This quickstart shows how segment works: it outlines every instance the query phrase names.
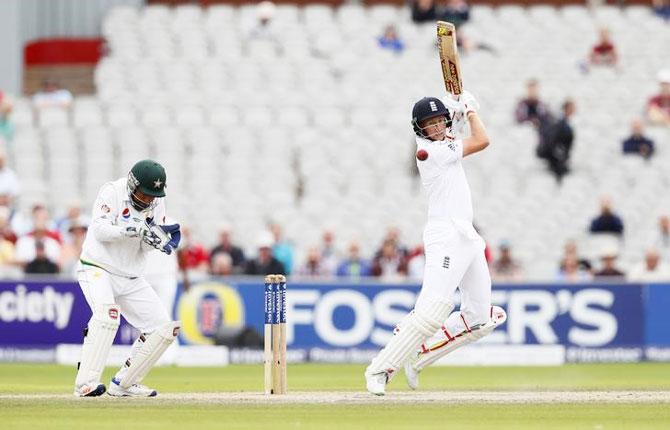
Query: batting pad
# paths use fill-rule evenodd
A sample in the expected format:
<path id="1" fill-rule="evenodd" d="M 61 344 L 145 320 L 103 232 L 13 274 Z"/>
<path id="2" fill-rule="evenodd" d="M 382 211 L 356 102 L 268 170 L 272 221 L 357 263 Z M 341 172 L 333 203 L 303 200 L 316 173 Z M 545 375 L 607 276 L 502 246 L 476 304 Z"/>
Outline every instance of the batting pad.
<path id="1" fill-rule="evenodd" d="M 82 348 L 81 359 L 75 383 L 78 388 L 87 383 L 99 383 L 102 375 L 109 352 L 120 323 L 120 310 L 118 305 L 114 304 L 96 306 L 90 319 L 87 328 Z"/>
<path id="2" fill-rule="evenodd" d="M 478 340 L 492 333 L 495 328 L 505 322 L 507 317 L 505 311 L 501 308 L 497 306 L 492 306 L 491 311 L 491 320 L 481 326 L 473 328 L 454 335 L 449 333 L 446 328 L 449 326 L 448 321 L 442 328 L 444 338 L 426 347 L 419 353 L 417 361 L 412 366 L 418 371 L 434 363 L 435 361 L 459 348 Z M 448 319 L 461 318 L 459 313 L 453 313 Z"/>
<path id="3" fill-rule="evenodd" d="M 389 378 L 399 368 L 403 365 L 407 358 L 441 327 L 441 323 L 454 308 L 452 302 L 434 301 L 416 309 L 405 317 L 395 334 L 388 343 L 373 360 L 366 371 L 369 375 L 385 371 L 390 373 Z"/>
<path id="4" fill-rule="evenodd" d="M 129 365 L 128 369 L 123 376 L 119 383 L 121 387 L 126 389 L 137 383 L 141 382 L 165 351 L 172 343 L 179 333 L 180 325 L 180 321 L 171 321 L 160 326 L 152 333 L 146 337 L 146 340 L 137 351 Z"/>

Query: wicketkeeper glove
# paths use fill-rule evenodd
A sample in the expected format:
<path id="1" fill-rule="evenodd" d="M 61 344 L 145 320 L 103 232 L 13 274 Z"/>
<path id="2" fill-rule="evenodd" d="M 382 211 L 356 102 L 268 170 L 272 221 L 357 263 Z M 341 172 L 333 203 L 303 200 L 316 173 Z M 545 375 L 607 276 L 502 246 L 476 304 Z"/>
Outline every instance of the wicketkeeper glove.
<path id="1" fill-rule="evenodd" d="M 147 220 L 147 225 L 148 229 L 147 234 L 142 237 L 143 241 L 153 247 L 169 255 L 171 254 L 174 249 L 178 246 L 181 236 L 179 224 L 167 225 L 159 225 L 153 224 L 152 220 Z"/>
<path id="2" fill-rule="evenodd" d="M 149 231 L 148 227 L 142 223 L 143 224 L 133 224 L 126 226 L 124 230 L 122 230 L 123 235 L 130 238 L 139 237 L 144 237 Z"/>

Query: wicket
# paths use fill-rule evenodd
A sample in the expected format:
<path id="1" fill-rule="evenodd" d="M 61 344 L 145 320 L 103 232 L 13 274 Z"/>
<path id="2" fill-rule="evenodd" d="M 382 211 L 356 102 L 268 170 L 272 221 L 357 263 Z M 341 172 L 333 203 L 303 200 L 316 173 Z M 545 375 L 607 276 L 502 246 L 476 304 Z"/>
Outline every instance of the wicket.
<path id="1" fill-rule="evenodd" d="M 265 322 L 264 331 L 264 388 L 265 394 L 286 394 L 287 390 L 286 336 L 286 278 L 282 275 L 267 275 L 265 279 L 264 302 Z"/>

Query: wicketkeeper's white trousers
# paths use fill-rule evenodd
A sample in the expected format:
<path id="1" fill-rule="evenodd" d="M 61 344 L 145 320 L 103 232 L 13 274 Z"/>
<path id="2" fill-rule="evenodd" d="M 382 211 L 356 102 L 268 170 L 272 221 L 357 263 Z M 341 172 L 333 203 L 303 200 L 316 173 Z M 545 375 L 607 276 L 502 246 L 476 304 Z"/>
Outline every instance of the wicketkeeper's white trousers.
<path id="1" fill-rule="evenodd" d="M 100 268 L 79 263 L 77 270 L 78 281 L 87 302 L 93 310 L 96 305 L 109 304 L 116 304 L 120 306 L 121 313 L 128 322 L 142 333 L 150 333 L 160 326 L 172 320 L 169 316 L 161 300 L 144 278 L 140 277 L 131 279 L 111 274 Z"/>

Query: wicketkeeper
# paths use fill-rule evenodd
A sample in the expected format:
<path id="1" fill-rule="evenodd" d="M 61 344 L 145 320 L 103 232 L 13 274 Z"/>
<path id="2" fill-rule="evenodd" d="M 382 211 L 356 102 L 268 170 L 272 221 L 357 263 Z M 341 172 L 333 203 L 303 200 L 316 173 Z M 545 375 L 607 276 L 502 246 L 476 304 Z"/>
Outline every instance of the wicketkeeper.
<path id="1" fill-rule="evenodd" d="M 412 123 L 416 136 L 417 151 L 416 158 L 423 186 L 428 196 L 428 220 L 424 230 L 425 267 L 423 284 L 414 308 L 399 324 L 391 340 L 372 361 L 365 373 L 368 392 L 383 396 L 387 382 L 404 366 L 409 387 L 417 389 L 419 372 L 425 367 L 453 350 L 488 334 L 507 317 L 500 307 L 491 307 L 491 281 L 484 253 L 485 244 L 472 225 L 473 213 L 470 190 L 462 163 L 463 157 L 479 152 L 488 146 L 489 138 L 477 112 L 477 102 L 469 92 L 465 91 L 457 102 L 450 97 L 443 101 L 434 97 L 425 97 L 415 104 L 412 113 Z M 457 287 L 461 290 L 461 311 L 453 313 L 453 296 Z M 471 135 L 463 139 L 455 138 L 465 126 L 466 120 L 470 127 Z M 450 105 L 452 112 L 447 109 L 445 102 Z"/>
<path id="2" fill-rule="evenodd" d="M 112 379 L 107 391 L 110 395 L 149 397 L 157 395 L 156 391 L 140 383 L 163 353 L 178 335 L 180 323 L 171 319 L 158 296 L 143 277 L 146 253 L 160 251 L 169 254 L 177 247 L 180 238 L 179 225 L 164 225 L 166 174 L 161 164 L 151 160 L 141 160 L 133 166 L 127 177 L 103 185 L 93 205 L 92 220 L 85 239 L 77 272 L 79 284 L 92 311 L 92 316 L 84 333 L 84 341 L 74 391 L 75 396 L 99 396 L 107 390 L 101 381 L 102 373 L 122 315 L 142 334 L 133 344 L 130 357 Z"/>

